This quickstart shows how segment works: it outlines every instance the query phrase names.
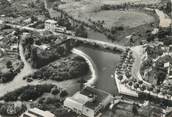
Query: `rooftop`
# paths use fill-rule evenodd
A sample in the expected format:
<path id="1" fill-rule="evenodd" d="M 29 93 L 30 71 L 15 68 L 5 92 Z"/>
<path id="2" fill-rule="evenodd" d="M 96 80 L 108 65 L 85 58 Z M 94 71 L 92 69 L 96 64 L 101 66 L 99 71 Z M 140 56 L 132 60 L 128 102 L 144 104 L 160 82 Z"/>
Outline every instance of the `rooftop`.
<path id="1" fill-rule="evenodd" d="M 54 20 L 47 20 L 44 22 L 49 23 L 54 23 L 54 24 L 58 22 Z"/>
<path id="2" fill-rule="evenodd" d="M 170 67 L 171 63 L 170 62 L 166 62 L 165 64 L 164 62 L 164 67 L 166 68 Z"/>
<path id="3" fill-rule="evenodd" d="M 84 104 L 90 100 L 91 99 L 87 96 L 80 94 L 80 92 L 75 93 L 72 97 L 72 99 L 82 104 Z"/>
<path id="4" fill-rule="evenodd" d="M 84 88 L 80 93 L 82 93 L 80 94 L 90 97 L 88 98 L 93 98 L 94 96 L 95 100 L 91 101 L 87 101 L 85 104 L 85 106 L 89 108 L 94 109 L 98 106 L 99 106 L 100 103 L 107 98 L 110 94 L 104 91 L 97 89 L 89 87 Z"/>
<path id="5" fill-rule="evenodd" d="M 53 113 L 52 115 L 52 113 L 48 111 L 44 111 L 37 108 L 33 108 L 29 110 L 24 114 L 30 114 L 34 117 L 34 116 L 38 117 L 36 116 L 49 117 L 55 117 Z"/>

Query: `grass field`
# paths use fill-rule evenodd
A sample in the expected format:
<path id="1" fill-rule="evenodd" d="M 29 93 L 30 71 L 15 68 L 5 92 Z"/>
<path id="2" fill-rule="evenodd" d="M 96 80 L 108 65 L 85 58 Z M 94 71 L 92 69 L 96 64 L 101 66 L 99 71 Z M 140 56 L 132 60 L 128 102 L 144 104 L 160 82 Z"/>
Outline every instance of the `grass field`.
<path id="1" fill-rule="evenodd" d="M 101 11 L 93 12 L 86 10 L 85 11 L 83 7 L 81 10 L 77 10 L 76 11 L 77 7 L 74 11 L 66 9 L 65 11 L 66 11 L 72 16 L 76 19 L 86 22 L 88 22 L 88 19 L 92 19 L 90 20 L 95 21 L 101 20 L 100 21 L 104 20 L 105 22 L 104 26 L 108 28 L 111 28 L 113 26 L 121 26 L 128 27 L 132 28 L 135 27 L 149 23 L 153 22 L 155 18 L 143 12 L 131 10 L 124 11 L 116 10 L 111 10 Z"/>
<path id="2" fill-rule="evenodd" d="M 140 4 L 155 4 L 160 2 L 160 0 L 98 0 L 102 3 L 105 4 L 116 5 L 125 3 L 129 3 Z"/>
<path id="3" fill-rule="evenodd" d="M 159 0 L 149 0 L 149 3 L 148 0 L 94 0 L 88 1 L 84 0 L 77 2 L 75 2 L 71 0 L 69 3 L 69 1 L 64 4 L 62 4 L 58 7 L 61 9 L 65 11 L 76 19 L 87 22 L 89 18 L 94 21 L 103 20 L 105 21 L 105 25 L 104 26 L 109 28 L 112 26 L 117 26 L 121 25 L 127 27 L 135 27 L 149 23 L 153 22 L 154 20 L 155 19 L 151 16 L 143 12 L 135 10 L 127 10 L 123 11 L 117 10 L 109 10 L 103 11 L 101 10 L 101 6 L 104 4 L 111 4 L 113 1 L 113 4 L 120 4 L 126 2 L 132 2 L 139 1 L 135 3 L 137 3 L 142 4 L 140 3 L 151 4 L 158 3 Z M 134 19 L 134 23 L 133 21 Z"/>
<path id="4" fill-rule="evenodd" d="M 88 2 L 95 2 L 105 4 L 116 5 L 126 3 L 142 4 L 155 4 L 160 2 L 162 0 L 91 0 Z M 74 2 L 76 1 L 74 0 L 63 0 L 63 1 L 68 3 L 69 1 L 69 3 Z M 77 0 L 80 1 L 87 1 L 85 0 Z"/>
<path id="5" fill-rule="evenodd" d="M 110 11 L 101 11 L 96 13 L 92 13 L 91 12 L 90 17 L 93 21 L 97 21 L 100 20 L 100 19 L 105 21 L 105 27 L 111 28 L 109 27 L 114 26 L 119 26 L 130 27 L 130 28 L 139 26 L 140 25 L 141 25 L 155 21 L 153 17 L 146 14 L 142 12 L 132 11 L 118 11 L 114 10 L 116 11 L 108 10 Z"/>

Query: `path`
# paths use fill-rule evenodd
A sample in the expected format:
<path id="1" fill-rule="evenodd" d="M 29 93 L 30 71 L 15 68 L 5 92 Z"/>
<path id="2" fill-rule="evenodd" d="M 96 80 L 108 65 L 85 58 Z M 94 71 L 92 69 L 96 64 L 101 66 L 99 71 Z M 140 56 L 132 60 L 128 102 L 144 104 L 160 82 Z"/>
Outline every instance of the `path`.
<path id="1" fill-rule="evenodd" d="M 144 82 L 142 83 L 145 83 L 147 85 L 151 85 L 151 84 L 145 81 L 142 77 L 140 73 L 140 68 L 142 63 L 142 59 L 144 54 L 144 50 L 143 46 L 135 46 L 137 47 L 132 47 L 131 49 L 133 53 L 133 55 L 135 59 L 132 69 L 132 74 L 134 77 L 135 78 L 140 80 Z"/>

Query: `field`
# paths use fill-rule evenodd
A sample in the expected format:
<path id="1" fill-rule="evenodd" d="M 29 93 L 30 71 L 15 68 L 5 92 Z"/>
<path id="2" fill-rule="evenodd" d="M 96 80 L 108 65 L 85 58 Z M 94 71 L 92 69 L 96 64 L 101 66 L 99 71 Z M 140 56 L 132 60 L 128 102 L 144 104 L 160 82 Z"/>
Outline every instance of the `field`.
<path id="1" fill-rule="evenodd" d="M 153 17 L 146 14 L 142 12 L 132 11 L 121 11 L 113 10 L 109 10 L 107 11 L 102 11 L 95 13 L 91 13 L 89 17 L 94 21 L 96 21 L 100 20 L 100 19 L 105 21 L 105 27 L 108 27 L 109 28 L 114 25 L 115 26 L 119 26 L 117 25 L 121 26 L 121 25 L 125 27 L 130 27 L 130 28 L 139 26 L 140 25 L 144 25 L 142 24 L 153 22 L 154 20 L 154 18 Z M 134 18 L 134 23 L 133 21 Z"/>
<path id="2" fill-rule="evenodd" d="M 98 0 L 102 2 L 101 3 L 105 4 L 116 5 L 125 3 L 129 3 L 140 4 L 155 4 L 160 2 L 160 0 Z"/>
<path id="3" fill-rule="evenodd" d="M 160 2 L 160 0 L 90 0 L 91 3 L 91 1 L 104 4 L 116 5 L 119 4 L 127 3 L 142 4 L 155 4 Z M 70 2 L 68 3 L 75 2 L 75 0 L 74 0 L 62 0 L 65 2 Z M 81 0 L 83 1 L 85 0 Z"/>
<path id="4" fill-rule="evenodd" d="M 139 0 L 127 0 L 123 1 L 117 0 L 106 0 L 108 1 L 98 0 L 100 1 L 92 0 L 94 1 L 89 1 L 71 2 L 67 2 L 64 4 L 62 4 L 58 7 L 61 9 L 65 11 L 76 19 L 86 22 L 88 22 L 88 19 L 92 19 L 90 20 L 95 21 L 101 20 L 100 21 L 104 20 L 105 22 L 104 26 L 108 28 L 111 28 L 111 26 L 117 26 L 121 25 L 125 27 L 129 27 L 131 28 L 150 23 L 154 21 L 154 18 L 151 16 L 142 11 L 139 10 L 139 11 L 135 9 L 136 10 L 131 9 L 122 11 L 123 10 L 101 10 L 101 6 L 105 4 L 120 4 L 125 2 L 127 2 L 125 3 L 134 1 L 132 2 L 138 1 L 138 4 L 154 4 L 158 2 L 160 0 L 150 0 L 148 3 L 148 0 L 141 1 Z M 134 23 L 133 21 L 134 19 Z"/>

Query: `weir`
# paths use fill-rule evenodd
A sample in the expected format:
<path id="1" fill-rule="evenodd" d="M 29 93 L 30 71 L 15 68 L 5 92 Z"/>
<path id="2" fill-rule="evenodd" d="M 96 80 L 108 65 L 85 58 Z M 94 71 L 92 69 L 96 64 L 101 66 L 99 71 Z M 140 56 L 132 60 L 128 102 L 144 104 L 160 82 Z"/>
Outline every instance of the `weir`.
<path id="1" fill-rule="evenodd" d="M 95 64 L 91 58 L 86 54 L 80 50 L 79 49 L 75 49 L 75 47 L 72 51 L 72 53 L 76 54 L 84 58 L 88 64 L 92 74 L 91 79 L 90 79 L 84 84 L 87 86 L 94 86 L 97 80 L 97 69 Z"/>

